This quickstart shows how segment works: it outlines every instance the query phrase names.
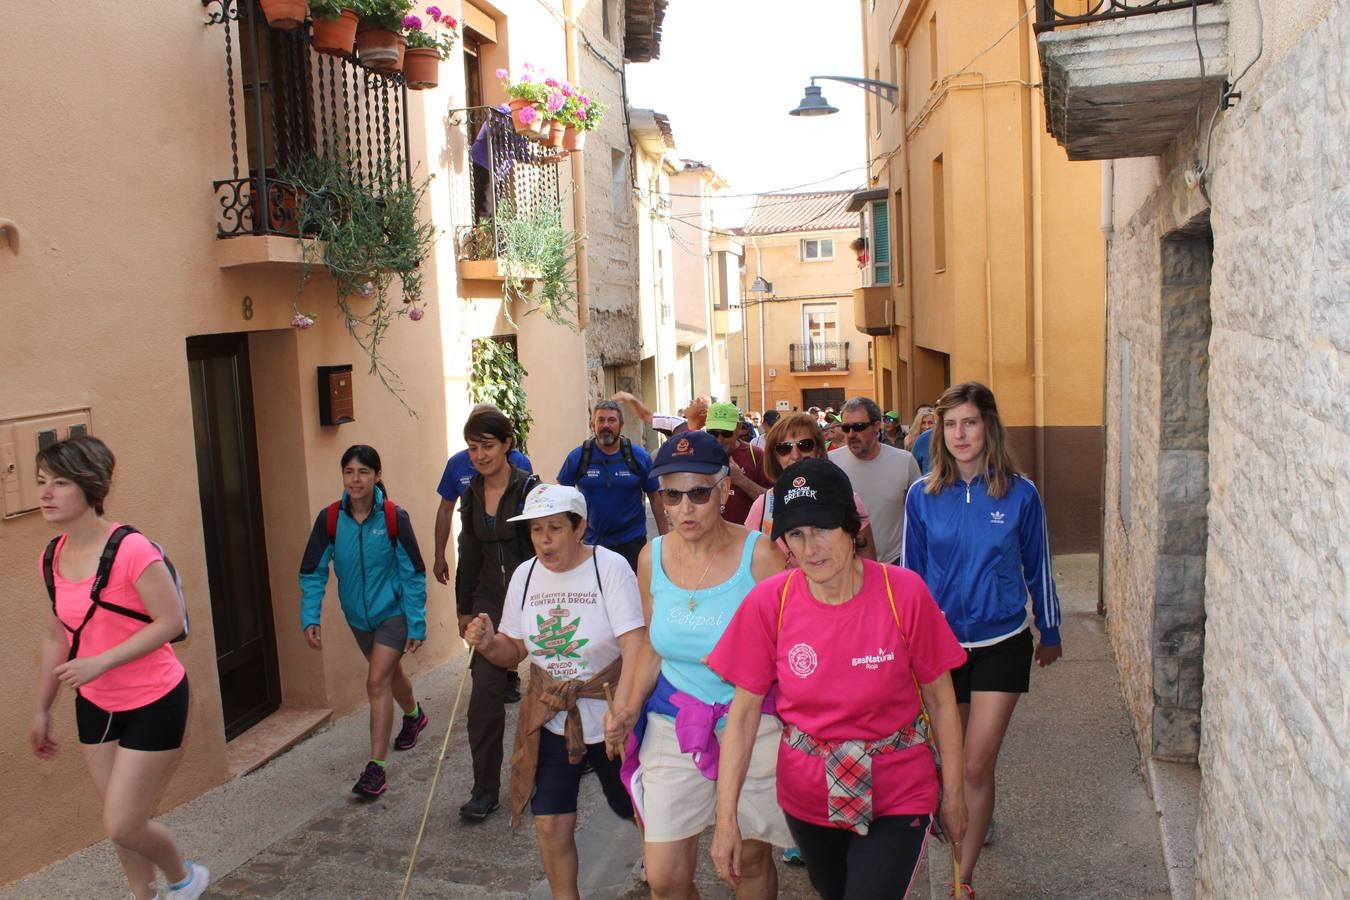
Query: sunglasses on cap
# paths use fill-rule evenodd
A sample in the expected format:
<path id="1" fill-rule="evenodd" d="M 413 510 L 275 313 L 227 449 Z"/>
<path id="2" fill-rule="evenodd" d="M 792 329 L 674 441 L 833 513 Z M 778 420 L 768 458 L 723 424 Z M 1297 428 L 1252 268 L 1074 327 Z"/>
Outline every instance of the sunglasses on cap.
<path id="1" fill-rule="evenodd" d="M 893 423 L 897 421 L 896 417 L 888 416 L 883 416 L 881 420 L 885 423 Z"/>
<path id="2" fill-rule="evenodd" d="M 778 442 L 774 446 L 775 451 L 780 455 L 786 455 L 792 452 L 794 448 L 804 453 L 810 453 L 815 451 L 817 447 L 817 443 L 814 438 L 807 438 L 794 441 Z"/>
<path id="3" fill-rule="evenodd" d="M 720 429 L 706 429 L 707 433 L 719 439 L 724 439 L 730 437 L 733 433 L 732 431 Z"/>
<path id="4" fill-rule="evenodd" d="M 878 420 L 870 420 L 867 422 L 841 423 L 837 426 L 842 430 L 849 433 L 860 433 L 876 424 Z"/>
<path id="5" fill-rule="evenodd" d="M 674 489 L 661 489 L 659 492 L 666 506 L 677 506 L 681 504 L 684 498 L 688 497 L 694 505 L 705 505 L 711 498 L 716 486 L 708 486 L 704 485 L 683 491 Z"/>

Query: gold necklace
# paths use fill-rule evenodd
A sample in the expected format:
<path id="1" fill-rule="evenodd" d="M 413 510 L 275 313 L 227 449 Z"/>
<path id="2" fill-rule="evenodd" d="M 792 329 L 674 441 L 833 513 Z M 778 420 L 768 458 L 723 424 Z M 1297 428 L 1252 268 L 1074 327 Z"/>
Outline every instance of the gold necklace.
<path id="1" fill-rule="evenodd" d="M 696 584 L 696 587 L 690 590 L 688 600 L 688 608 L 691 613 L 695 611 L 696 605 L 695 594 L 697 590 L 701 588 L 715 558 L 714 554 L 714 558 L 710 560 L 699 580 Z"/>

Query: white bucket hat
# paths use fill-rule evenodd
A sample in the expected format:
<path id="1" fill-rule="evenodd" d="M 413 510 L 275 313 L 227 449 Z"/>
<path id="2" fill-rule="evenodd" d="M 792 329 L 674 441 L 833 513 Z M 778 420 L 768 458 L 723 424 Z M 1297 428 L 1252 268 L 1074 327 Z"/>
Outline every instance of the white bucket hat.
<path id="1" fill-rule="evenodd" d="M 576 513 L 584 519 L 587 517 L 587 505 L 584 495 L 574 487 L 564 485 L 541 483 L 527 495 L 521 513 L 507 520 L 513 522 L 541 518 L 560 513 Z"/>

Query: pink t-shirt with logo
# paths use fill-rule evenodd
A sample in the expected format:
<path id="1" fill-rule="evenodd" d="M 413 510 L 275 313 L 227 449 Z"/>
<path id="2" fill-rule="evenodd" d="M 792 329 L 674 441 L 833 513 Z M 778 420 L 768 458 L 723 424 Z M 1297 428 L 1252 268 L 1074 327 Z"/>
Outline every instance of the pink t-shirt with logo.
<path id="1" fill-rule="evenodd" d="M 709 667 L 734 684 L 761 696 L 776 688 L 777 713 L 782 720 L 819 739 L 829 741 L 882 739 L 914 721 L 921 707 L 910 666 L 923 684 L 964 663 L 967 658 L 921 578 L 909 570 L 864 560 L 864 583 L 857 597 L 837 607 L 822 603 L 811 595 L 804 575 L 797 569 L 776 575 L 756 585 L 746 598 L 708 660 Z M 934 811 L 938 797 L 933 756 L 926 744 L 873 757 L 873 816 L 923 814 Z M 824 758 L 780 744 L 777 771 L 778 801 L 785 812 L 804 822 L 829 826 Z M 887 595 L 884 574 L 888 576 L 904 640 L 899 634 Z M 780 596 L 789 577 L 786 600 L 779 629 Z"/>
<path id="2" fill-rule="evenodd" d="M 169 644 L 165 643 L 144 656 L 111 669 L 78 689 L 83 697 L 106 711 L 119 712 L 135 709 L 158 700 L 179 684 L 186 672 Z M 109 579 L 101 594 L 101 600 L 141 612 L 148 612 L 135 586 L 145 569 L 163 557 L 143 534 L 128 534 L 120 544 L 112 566 Z M 92 657 L 121 643 L 147 625 L 143 622 L 106 609 L 97 609 L 81 634 L 79 658 Z M 69 581 L 61 575 L 60 559 L 67 535 L 61 535 L 56 549 L 53 565 L 56 593 L 56 614 L 68 629 L 78 628 L 89 609 L 93 575 L 81 581 Z M 72 634 L 67 630 L 67 640 L 71 642 Z M 114 523 L 108 534 L 120 524 Z"/>

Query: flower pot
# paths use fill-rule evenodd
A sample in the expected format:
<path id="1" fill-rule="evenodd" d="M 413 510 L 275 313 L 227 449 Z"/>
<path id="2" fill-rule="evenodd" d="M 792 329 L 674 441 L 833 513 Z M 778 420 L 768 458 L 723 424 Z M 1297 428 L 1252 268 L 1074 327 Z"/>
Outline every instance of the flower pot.
<path id="1" fill-rule="evenodd" d="M 390 71 L 395 72 L 401 72 L 403 67 L 407 46 L 406 38 L 401 35 L 397 35 L 397 56 L 394 65 Z"/>
<path id="2" fill-rule="evenodd" d="M 352 55 L 356 32 L 359 19 L 355 11 L 344 8 L 337 19 L 331 20 L 315 16 L 312 23 L 312 39 L 313 49 L 317 52 L 335 56 L 348 57 Z"/>
<path id="3" fill-rule="evenodd" d="M 581 152 L 584 145 L 586 132 L 569 126 L 566 130 L 561 144 L 562 148 L 570 152 Z"/>
<path id="4" fill-rule="evenodd" d="M 399 61 L 399 35 L 392 31 L 380 28 L 359 28 L 356 35 L 356 45 L 360 62 L 368 68 L 382 72 L 392 71 Z"/>
<path id="5" fill-rule="evenodd" d="M 517 98 L 509 101 L 513 123 L 516 133 L 523 135 L 531 139 L 537 139 L 542 126 L 543 120 L 537 105 L 533 101 Z"/>
<path id="6" fill-rule="evenodd" d="M 550 120 L 547 124 L 551 127 L 546 135 L 541 134 L 541 142 L 545 143 L 548 147 L 557 149 L 562 147 L 565 138 L 566 126 L 561 122 Z"/>
<path id="7" fill-rule="evenodd" d="M 308 5 L 307 0 L 261 0 L 261 6 L 269 26 L 275 29 L 284 30 L 295 29 L 303 23 L 308 13 Z"/>
<path id="8" fill-rule="evenodd" d="M 438 73 L 440 61 L 439 51 L 433 48 L 409 48 L 404 59 L 403 71 L 409 89 L 420 90 L 437 87 L 438 82 Z"/>

